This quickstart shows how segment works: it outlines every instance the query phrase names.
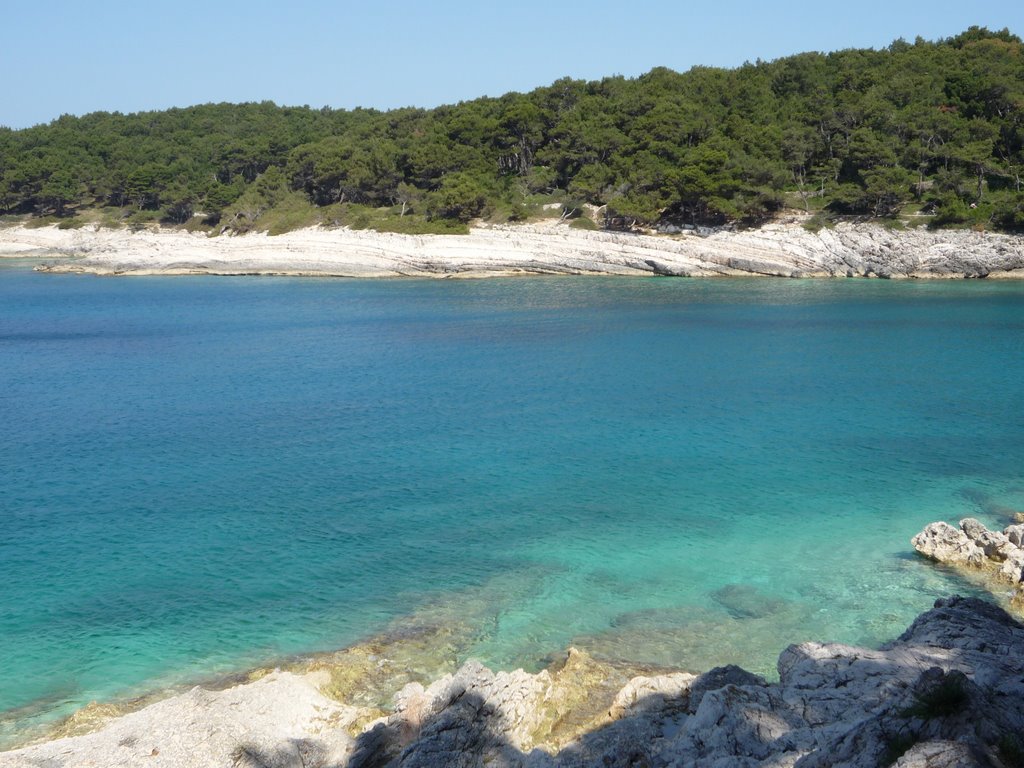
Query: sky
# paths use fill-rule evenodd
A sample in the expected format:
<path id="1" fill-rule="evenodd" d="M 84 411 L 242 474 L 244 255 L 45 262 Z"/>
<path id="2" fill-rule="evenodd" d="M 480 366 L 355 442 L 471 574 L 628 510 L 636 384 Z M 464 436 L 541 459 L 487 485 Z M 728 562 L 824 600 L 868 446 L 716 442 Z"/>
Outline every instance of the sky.
<path id="1" fill-rule="evenodd" d="M 1024 34 L 1024 0 L 1015 0 L 802 2 L 798 3 L 728 0 L 694 3 L 677 0 L 590 1 L 552 0 L 393 2 L 306 0 L 283 2 L 220 0 L 50 0 L 43 2 L 0 0 L 0 73 L 0 126 L 23 128 L 65 115 L 100 111 L 134 112 L 213 102 L 273 101 L 281 105 L 392 108 L 406 106 L 425 107 L 540 87 L 564 76 L 591 80 L 618 74 L 632 77 L 663 65 L 682 72 L 696 65 L 734 67 L 748 61 L 769 60 L 804 51 L 829 51 L 854 47 L 882 48 L 898 38 L 933 40 L 957 34 L 973 24 Z"/>

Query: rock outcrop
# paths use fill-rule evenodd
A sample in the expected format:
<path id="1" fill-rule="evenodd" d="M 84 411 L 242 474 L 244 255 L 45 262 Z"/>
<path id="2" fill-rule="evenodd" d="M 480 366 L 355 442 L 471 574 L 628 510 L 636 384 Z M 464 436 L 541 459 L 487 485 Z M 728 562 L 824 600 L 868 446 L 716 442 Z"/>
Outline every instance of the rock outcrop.
<path id="1" fill-rule="evenodd" d="M 473 662 L 429 685 L 409 684 L 396 696 L 393 713 L 364 725 L 359 710 L 327 699 L 308 680 L 280 671 L 256 682 L 214 694 L 199 689 L 120 718 L 94 734 L 55 741 L 0 755 L 2 768 L 77 766 L 276 766 L 356 768 L 411 768 L 415 766 L 595 766 L 865 768 L 890 765 L 919 768 L 1019 765 L 1024 751 L 1024 627 L 998 607 L 979 600 L 955 597 L 939 601 L 899 638 L 877 650 L 811 642 L 789 647 L 778 660 L 779 681 L 774 684 L 733 666 L 698 675 L 672 673 L 632 679 L 613 696 L 608 685 L 614 668 L 572 651 L 561 665 L 534 675 L 520 671 L 495 673 Z"/>
<path id="2" fill-rule="evenodd" d="M 170 230 L 145 231 L 8 227 L 0 230 L 0 256 L 57 257 L 40 270 L 105 274 L 279 274 L 366 277 L 469 277 L 530 274 L 605 274 L 614 275 L 935 278 L 1024 278 L 1024 237 L 965 231 L 891 230 L 868 224 L 844 224 L 812 233 L 796 222 L 769 224 L 757 230 L 690 232 L 671 237 L 573 229 L 562 223 L 542 224 L 474 227 L 468 235 L 422 236 L 339 229 L 310 228 L 272 237 L 262 234 L 210 237 L 201 234 Z"/>
<path id="3" fill-rule="evenodd" d="M 1024 523 L 1019 522 L 1008 526 L 1001 532 L 989 530 L 975 518 L 967 518 L 960 521 L 958 529 L 945 522 L 931 523 L 911 540 L 916 551 L 933 560 L 986 578 L 992 588 L 1003 591 L 1011 590 L 1011 602 L 1017 607 L 1024 608 Z"/>

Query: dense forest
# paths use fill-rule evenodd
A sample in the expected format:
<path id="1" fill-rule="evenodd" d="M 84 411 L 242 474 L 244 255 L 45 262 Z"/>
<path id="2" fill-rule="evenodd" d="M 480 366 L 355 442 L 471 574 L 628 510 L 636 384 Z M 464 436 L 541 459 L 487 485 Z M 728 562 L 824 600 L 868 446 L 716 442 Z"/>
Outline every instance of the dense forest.
<path id="1" fill-rule="evenodd" d="M 728 224 L 757 225 L 787 207 L 806 210 L 822 225 L 839 216 L 875 217 L 897 225 L 911 215 L 931 225 L 1024 230 L 1024 56 L 1018 35 L 973 27 L 960 35 L 935 42 L 898 40 L 885 49 L 810 53 L 730 69 L 696 67 L 682 74 L 660 67 L 632 80 L 620 76 L 589 82 L 565 79 L 535 90 L 429 109 L 345 110 L 279 107 L 272 103 L 214 104 L 135 114 L 94 113 L 21 130 L 0 128 L 0 214 L 74 226 L 88 221 L 140 225 L 156 221 L 219 232 L 280 231 L 317 222 L 414 232 L 457 230 L 474 218 L 519 222 L 560 202 L 563 217 L 589 211 L 576 225 L 622 228 Z"/>

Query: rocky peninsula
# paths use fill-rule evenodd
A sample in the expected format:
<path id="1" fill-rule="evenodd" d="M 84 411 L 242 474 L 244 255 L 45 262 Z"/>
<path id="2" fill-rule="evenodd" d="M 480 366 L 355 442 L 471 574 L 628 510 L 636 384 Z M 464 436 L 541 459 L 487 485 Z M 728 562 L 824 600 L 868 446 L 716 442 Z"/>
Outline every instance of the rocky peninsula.
<path id="1" fill-rule="evenodd" d="M 788 647 L 778 659 L 779 681 L 773 683 L 736 667 L 721 667 L 699 675 L 670 671 L 623 680 L 623 671 L 573 650 L 541 673 L 494 672 L 472 662 L 426 686 L 413 681 L 399 691 L 388 713 L 329 697 L 331 673 L 324 669 L 295 672 L 276 670 L 247 683 L 219 691 L 197 688 L 98 725 L 96 731 L 0 754 L 0 768 L 79 766 L 225 766 L 253 768 L 492 766 L 723 766 L 923 768 L 1021 765 L 1024 742 L 1024 627 L 1000 608 L 980 600 L 955 597 L 940 600 L 896 640 L 876 650 L 834 644 L 804 643 Z"/>
<path id="2" fill-rule="evenodd" d="M 797 220 L 780 221 L 754 230 L 727 231 L 691 230 L 661 235 L 579 230 L 555 219 L 536 224 L 476 226 L 466 235 L 405 235 L 339 228 L 309 228 L 271 237 L 265 234 L 210 237 L 204 234 L 161 228 L 143 230 L 12 226 L 0 229 L 0 255 L 46 259 L 39 271 L 115 275 L 190 274 L 245 275 L 249 274 L 366 277 L 475 277 L 541 274 L 644 275 L 702 277 L 759 276 L 786 277 L 973 278 L 1024 278 L 1024 237 L 968 231 L 893 230 L 870 224 L 843 223 L 812 233 Z"/>
<path id="3" fill-rule="evenodd" d="M 918 552 L 933 560 L 951 567 L 969 578 L 980 581 L 993 592 L 1007 594 L 1014 608 L 1024 609 L 1024 514 L 1018 513 L 1016 521 L 1001 531 L 991 531 L 974 517 L 960 520 L 958 528 L 942 521 L 931 523 L 911 541 Z"/>

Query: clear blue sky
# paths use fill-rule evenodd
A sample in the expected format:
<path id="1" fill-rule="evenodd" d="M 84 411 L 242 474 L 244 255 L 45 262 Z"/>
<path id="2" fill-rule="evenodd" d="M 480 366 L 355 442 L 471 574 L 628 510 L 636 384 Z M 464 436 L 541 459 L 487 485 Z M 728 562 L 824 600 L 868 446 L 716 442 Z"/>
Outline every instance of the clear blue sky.
<path id="1" fill-rule="evenodd" d="M 80 114 L 100 110 L 129 112 L 220 101 L 272 101 L 286 105 L 387 108 L 411 105 L 428 107 L 486 95 L 529 90 L 564 76 L 589 79 L 615 74 L 634 76 L 661 64 L 682 71 L 694 65 L 737 66 L 746 60 L 771 59 L 802 51 L 885 46 L 899 37 L 934 39 L 953 35 L 973 24 L 1024 34 L 1024 0 L 828 1 L 789 3 L 724 0 L 696 3 L 674 0 L 618 2 L 557 0 L 395 2 L 306 0 L 156 0 L 50 0 L 46 3 L 0 0 L 0 73 L 0 125 L 18 128 L 51 120 L 63 113 Z"/>

